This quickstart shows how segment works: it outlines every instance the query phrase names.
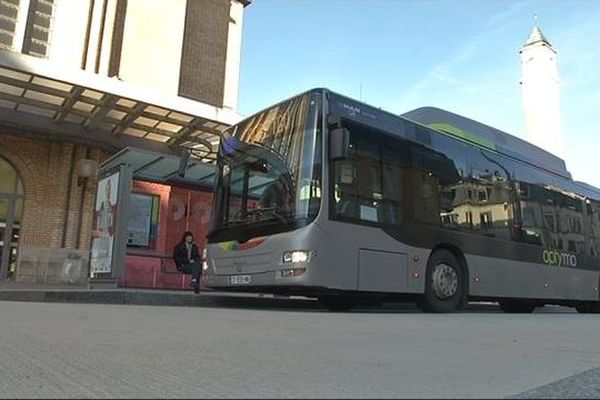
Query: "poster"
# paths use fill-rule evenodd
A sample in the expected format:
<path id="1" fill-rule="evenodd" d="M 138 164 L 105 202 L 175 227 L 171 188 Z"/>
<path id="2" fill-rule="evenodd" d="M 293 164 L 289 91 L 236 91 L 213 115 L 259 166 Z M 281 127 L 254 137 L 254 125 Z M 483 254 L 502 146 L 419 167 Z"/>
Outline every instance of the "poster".
<path id="1" fill-rule="evenodd" d="M 92 278 L 95 274 L 102 273 L 112 273 L 112 260 L 114 249 L 115 230 L 117 219 L 117 200 L 119 181 L 119 172 L 99 180 L 97 191 L 92 239 L 90 266 L 90 271 Z"/>
<path id="2" fill-rule="evenodd" d="M 130 200 L 130 213 L 128 225 L 128 246 L 150 248 L 150 239 L 152 223 L 153 199 L 152 195 L 136 194 L 132 194 Z"/>

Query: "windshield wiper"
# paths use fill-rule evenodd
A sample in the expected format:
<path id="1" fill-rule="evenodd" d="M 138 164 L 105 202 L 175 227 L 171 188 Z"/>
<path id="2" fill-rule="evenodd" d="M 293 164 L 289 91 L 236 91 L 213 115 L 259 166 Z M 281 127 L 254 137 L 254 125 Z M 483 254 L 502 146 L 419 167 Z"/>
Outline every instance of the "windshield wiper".
<path id="1" fill-rule="evenodd" d="M 254 222 L 260 222 L 265 220 L 259 218 L 264 214 L 274 217 L 283 223 L 288 223 L 292 219 L 288 216 L 287 220 L 283 215 L 278 213 L 279 209 L 275 207 L 271 207 L 269 208 L 259 208 L 251 210 L 247 212 L 249 218 L 254 215 L 258 216 L 259 220 Z"/>
<path id="2" fill-rule="evenodd" d="M 221 223 L 219 227 L 210 231 L 207 236 L 208 239 L 213 239 L 221 232 L 231 228 L 231 234 L 235 235 L 235 239 L 242 243 L 248 240 L 243 236 L 247 234 L 246 227 L 260 226 L 261 223 L 278 224 L 276 225 L 282 224 L 287 225 L 297 220 L 293 215 L 282 215 L 279 213 L 277 208 L 264 208 L 260 209 L 255 209 L 247 211 L 248 219 L 237 219 Z M 268 216 L 267 218 L 252 218 L 253 216 L 257 217 L 261 215 Z M 239 229 L 232 229 L 236 227 Z"/>
<path id="3" fill-rule="evenodd" d="M 262 222 L 266 221 L 270 219 L 262 218 L 263 215 L 268 215 L 275 218 L 284 223 L 288 223 L 292 219 L 291 216 L 285 216 L 280 214 L 278 208 L 274 207 L 268 208 L 259 208 L 246 211 L 245 214 L 238 213 L 233 219 L 226 221 L 222 223 L 220 229 L 229 228 L 229 227 L 242 225 L 250 223 Z M 240 214 L 246 217 L 244 218 L 237 218 Z"/>
<path id="4" fill-rule="evenodd" d="M 252 142 L 252 145 L 254 145 L 258 147 L 268 151 L 274 154 L 281 161 L 287 165 L 288 164 L 286 159 L 281 152 L 275 149 L 274 147 L 265 145 L 265 144 L 258 142 Z"/>

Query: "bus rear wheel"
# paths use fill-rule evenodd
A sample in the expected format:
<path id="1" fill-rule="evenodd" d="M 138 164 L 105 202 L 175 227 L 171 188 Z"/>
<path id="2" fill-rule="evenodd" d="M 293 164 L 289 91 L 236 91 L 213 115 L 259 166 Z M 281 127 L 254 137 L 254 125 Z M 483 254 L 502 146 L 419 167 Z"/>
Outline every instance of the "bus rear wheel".
<path id="1" fill-rule="evenodd" d="M 318 298 L 319 303 L 329 310 L 337 312 L 343 312 L 348 311 L 354 307 L 356 303 L 355 299 L 351 297 L 347 296 L 342 296 L 329 295 L 325 296 L 322 296 Z"/>
<path id="2" fill-rule="evenodd" d="M 576 305 L 575 307 L 578 313 L 600 313 L 600 302 L 595 302 L 591 301 L 593 302 L 583 302 Z"/>
<path id="3" fill-rule="evenodd" d="M 498 301 L 500 309 L 506 313 L 532 313 L 537 305 L 534 303 L 525 301 L 505 300 Z"/>
<path id="4" fill-rule="evenodd" d="M 463 272 L 455 255 L 447 249 L 441 249 L 434 252 L 429 259 L 426 272 L 425 295 L 419 305 L 423 311 L 441 313 L 451 312 L 459 308 L 464 295 Z"/>

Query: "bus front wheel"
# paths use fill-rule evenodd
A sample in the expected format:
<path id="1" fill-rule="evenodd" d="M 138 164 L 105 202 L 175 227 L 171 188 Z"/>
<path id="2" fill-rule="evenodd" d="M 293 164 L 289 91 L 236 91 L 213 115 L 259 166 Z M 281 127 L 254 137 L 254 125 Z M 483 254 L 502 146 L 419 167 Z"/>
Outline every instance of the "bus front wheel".
<path id="1" fill-rule="evenodd" d="M 463 285 L 464 274 L 455 255 L 450 251 L 445 249 L 441 249 L 434 252 L 431 256 L 427 264 L 425 288 L 425 294 L 419 305 L 423 311 L 441 313 L 452 312 L 458 308 L 463 298 L 464 284 Z"/>
<path id="2" fill-rule="evenodd" d="M 339 296 L 330 295 L 326 296 L 322 296 L 318 298 L 319 302 L 326 308 L 331 311 L 339 312 L 343 312 L 348 311 L 354 307 L 356 303 L 355 299 L 347 296 Z"/>

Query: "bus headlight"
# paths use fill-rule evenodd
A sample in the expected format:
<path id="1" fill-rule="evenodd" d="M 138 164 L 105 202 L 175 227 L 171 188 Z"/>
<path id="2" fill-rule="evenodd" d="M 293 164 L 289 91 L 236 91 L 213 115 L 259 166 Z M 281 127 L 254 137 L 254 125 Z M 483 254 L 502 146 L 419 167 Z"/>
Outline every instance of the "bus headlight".
<path id="1" fill-rule="evenodd" d="M 310 251 L 306 250 L 293 250 L 295 251 L 290 251 L 284 252 L 283 257 L 283 262 L 286 263 L 301 263 L 308 262 L 310 259 Z"/>

